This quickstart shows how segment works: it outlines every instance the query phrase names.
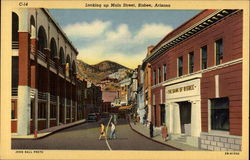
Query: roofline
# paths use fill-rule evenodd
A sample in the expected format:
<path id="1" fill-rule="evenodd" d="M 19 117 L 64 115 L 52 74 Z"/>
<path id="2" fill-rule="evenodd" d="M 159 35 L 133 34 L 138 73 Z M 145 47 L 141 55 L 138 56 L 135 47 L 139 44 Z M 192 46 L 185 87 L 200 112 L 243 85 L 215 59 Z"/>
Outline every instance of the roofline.
<path id="1" fill-rule="evenodd" d="M 186 24 L 194 19 L 209 9 L 204 9 L 206 10 L 203 10 L 197 14 L 195 15 L 191 18 L 187 20 L 179 26 L 173 30 L 165 36 L 164 37 L 161 41 L 160 39 L 160 42 L 159 42 L 153 47 L 152 52 L 154 52 L 154 50 L 158 48 L 160 44 L 161 44 L 166 40 L 167 36 L 171 34 L 182 27 Z"/>
<path id="2" fill-rule="evenodd" d="M 225 9 L 221 9 L 223 10 L 218 10 L 209 15 L 205 17 L 201 20 L 196 23 L 170 39 L 166 40 L 161 45 L 156 48 L 155 49 L 151 55 L 147 57 L 143 60 L 143 63 L 152 61 L 170 49 L 183 42 L 206 29 L 210 26 L 215 24 L 219 22 L 225 18 L 241 10 L 237 9 L 233 9 L 229 10 Z"/>
<path id="3" fill-rule="evenodd" d="M 52 21 L 53 23 L 56 27 L 62 34 L 64 38 L 65 39 L 66 39 L 68 43 L 69 43 L 71 47 L 76 53 L 77 56 L 79 52 L 77 50 L 74 46 L 72 42 L 73 41 L 70 41 L 66 34 L 59 25 L 58 23 L 52 16 L 48 10 L 49 9 L 41 8 L 42 12 L 43 10 L 44 12 L 48 17 L 49 15 L 49 17 Z"/>

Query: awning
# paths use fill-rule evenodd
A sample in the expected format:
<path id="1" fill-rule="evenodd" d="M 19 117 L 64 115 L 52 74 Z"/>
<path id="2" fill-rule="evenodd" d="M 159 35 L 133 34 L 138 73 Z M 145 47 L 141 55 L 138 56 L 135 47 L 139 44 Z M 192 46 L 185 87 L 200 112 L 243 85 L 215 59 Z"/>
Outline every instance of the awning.
<path id="1" fill-rule="evenodd" d="M 130 109 L 134 106 L 128 105 L 130 106 L 123 106 L 119 107 L 119 110 L 123 110 Z"/>

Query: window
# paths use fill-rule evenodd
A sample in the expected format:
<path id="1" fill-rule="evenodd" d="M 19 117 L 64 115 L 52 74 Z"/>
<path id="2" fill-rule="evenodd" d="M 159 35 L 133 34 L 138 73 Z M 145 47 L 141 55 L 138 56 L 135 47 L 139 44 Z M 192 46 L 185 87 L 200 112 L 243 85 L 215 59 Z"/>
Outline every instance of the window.
<path id="1" fill-rule="evenodd" d="M 154 83 L 156 86 L 156 70 L 153 71 L 153 77 Z"/>
<path id="2" fill-rule="evenodd" d="M 214 99 L 210 99 L 211 101 L 211 128 L 212 130 L 216 130 L 229 131 L 229 99 L 227 98 L 216 98 Z"/>
<path id="3" fill-rule="evenodd" d="M 46 118 L 46 103 L 39 103 L 38 106 L 38 118 L 42 119 Z"/>
<path id="4" fill-rule="evenodd" d="M 194 67 L 194 52 L 190 52 L 189 55 L 189 73 L 193 73 Z"/>
<path id="5" fill-rule="evenodd" d="M 223 41 L 224 40 L 220 39 L 216 41 L 215 40 L 216 54 L 216 65 L 218 65 L 222 63 L 223 55 Z"/>
<path id="6" fill-rule="evenodd" d="M 160 106 L 161 108 L 161 125 L 163 125 L 163 123 L 167 123 L 165 121 L 165 112 L 166 114 L 165 108 L 165 104 L 161 104 Z"/>
<path id="7" fill-rule="evenodd" d="M 71 107 L 67 107 L 66 110 L 66 117 L 69 118 L 70 118 L 70 113 L 71 115 L 70 110 L 71 112 Z"/>
<path id="8" fill-rule="evenodd" d="M 16 119 L 16 109 L 15 105 L 16 103 L 15 102 L 11 102 L 11 119 Z"/>
<path id="9" fill-rule="evenodd" d="M 165 63 L 163 66 L 163 81 L 166 81 L 167 79 L 167 74 L 166 76 L 167 72 L 167 67 Z"/>
<path id="10" fill-rule="evenodd" d="M 161 83 L 161 68 L 159 66 L 158 71 L 158 83 Z"/>
<path id="11" fill-rule="evenodd" d="M 56 118 L 56 105 L 51 105 L 50 110 L 50 118 Z"/>
<path id="12" fill-rule="evenodd" d="M 207 46 L 205 46 L 201 48 L 201 54 L 202 58 L 201 62 L 202 61 L 201 63 L 202 67 L 201 65 L 202 69 L 206 69 L 207 67 Z"/>
<path id="13" fill-rule="evenodd" d="M 183 57 L 182 56 L 178 58 L 178 76 L 182 76 L 183 74 Z"/>

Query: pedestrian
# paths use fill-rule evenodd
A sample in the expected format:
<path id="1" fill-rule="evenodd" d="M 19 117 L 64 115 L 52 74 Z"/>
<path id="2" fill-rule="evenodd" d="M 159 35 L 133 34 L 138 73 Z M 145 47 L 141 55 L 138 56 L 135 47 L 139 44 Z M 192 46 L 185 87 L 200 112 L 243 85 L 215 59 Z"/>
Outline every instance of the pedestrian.
<path id="1" fill-rule="evenodd" d="M 153 136 L 153 124 L 150 120 L 149 131 L 150 129 L 150 138 L 154 137 Z"/>
<path id="2" fill-rule="evenodd" d="M 136 125 L 136 113 L 135 115 L 134 113 L 133 118 L 134 125 Z"/>
<path id="3" fill-rule="evenodd" d="M 100 141 L 103 136 L 105 138 L 106 137 L 105 128 L 104 124 L 102 122 L 100 125 L 100 134 L 99 139 Z"/>
<path id="4" fill-rule="evenodd" d="M 168 134 L 166 125 L 165 124 L 164 122 L 163 125 L 161 129 L 161 134 L 164 141 L 168 140 L 167 139 Z"/>
<path id="5" fill-rule="evenodd" d="M 116 139 L 116 127 L 114 123 L 112 121 L 111 124 L 111 128 L 110 137 L 108 138 L 112 139 Z"/>

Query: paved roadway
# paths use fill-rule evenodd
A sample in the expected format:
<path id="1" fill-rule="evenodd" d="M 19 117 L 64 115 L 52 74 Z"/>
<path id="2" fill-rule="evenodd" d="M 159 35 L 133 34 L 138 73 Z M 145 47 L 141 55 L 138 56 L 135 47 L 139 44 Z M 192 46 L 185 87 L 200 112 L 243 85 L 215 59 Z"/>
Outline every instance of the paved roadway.
<path id="1" fill-rule="evenodd" d="M 59 150 L 111 150 L 109 149 L 116 150 L 175 150 L 165 145 L 163 145 L 148 139 L 136 133 L 131 129 L 126 120 L 120 119 L 116 127 L 117 135 L 117 139 L 113 140 L 107 140 L 107 141 L 103 138 L 102 140 L 98 140 L 99 136 L 99 122 L 94 122 L 86 123 L 66 129 L 56 133 L 44 138 L 35 140 L 24 140 L 18 139 L 12 140 L 12 149 L 40 149 L 44 150 L 48 149 Z M 109 119 L 102 119 L 106 127 Z"/>

